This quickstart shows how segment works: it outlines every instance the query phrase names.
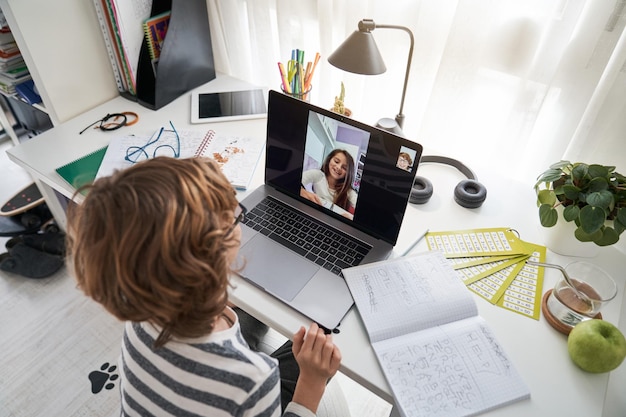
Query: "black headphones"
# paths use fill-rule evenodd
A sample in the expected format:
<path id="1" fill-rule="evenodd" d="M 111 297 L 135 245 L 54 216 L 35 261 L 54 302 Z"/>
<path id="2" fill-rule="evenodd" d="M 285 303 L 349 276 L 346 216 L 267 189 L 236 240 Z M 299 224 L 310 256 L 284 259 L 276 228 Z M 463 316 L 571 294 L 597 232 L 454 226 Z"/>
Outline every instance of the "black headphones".
<path id="1" fill-rule="evenodd" d="M 421 157 L 420 163 L 438 163 L 452 166 L 456 168 L 469 179 L 460 182 L 454 189 L 454 198 L 457 203 L 463 207 L 468 208 L 479 208 L 485 200 L 487 195 L 486 187 L 477 181 L 477 177 L 471 169 L 458 160 L 446 157 L 426 155 Z M 429 201 L 433 193 L 433 184 L 427 179 L 420 176 L 416 176 L 411 191 L 409 202 L 415 204 L 423 204 Z"/>

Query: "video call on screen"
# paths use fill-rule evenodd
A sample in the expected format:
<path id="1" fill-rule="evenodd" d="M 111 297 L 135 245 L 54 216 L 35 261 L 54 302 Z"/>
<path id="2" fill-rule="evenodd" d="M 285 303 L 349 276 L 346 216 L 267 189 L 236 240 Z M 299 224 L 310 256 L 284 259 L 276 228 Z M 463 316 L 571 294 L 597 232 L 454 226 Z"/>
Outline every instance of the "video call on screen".
<path id="1" fill-rule="evenodd" d="M 397 137 L 329 112 L 311 110 L 308 104 L 297 105 L 277 95 L 276 100 L 268 108 L 268 150 L 271 146 L 273 151 L 268 153 L 266 182 L 311 205 L 319 205 L 301 196 L 301 188 L 314 193 L 313 184 L 303 184 L 303 179 L 316 170 L 320 171 L 326 159 L 334 150 L 339 149 L 350 157 L 342 157 L 342 161 L 348 160 L 350 167 L 351 200 L 356 202 L 350 211 L 325 200 L 321 201 L 321 206 L 335 217 L 351 222 L 383 238 L 394 235 L 402 220 L 406 206 L 406 197 L 410 193 L 414 177 L 413 165 L 419 160 L 421 147 L 405 139 Z"/>

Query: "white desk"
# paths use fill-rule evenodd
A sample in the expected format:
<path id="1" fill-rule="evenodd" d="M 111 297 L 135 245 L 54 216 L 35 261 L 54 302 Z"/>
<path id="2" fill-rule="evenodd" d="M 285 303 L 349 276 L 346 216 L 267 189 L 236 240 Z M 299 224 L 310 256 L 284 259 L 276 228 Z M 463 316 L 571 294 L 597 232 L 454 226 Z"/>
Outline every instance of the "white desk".
<path id="1" fill-rule="evenodd" d="M 543 318 L 536 321 L 494 306 L 476 296 L 480 314 L 486 319 L 531 390 L 531 399 L 493 410 L 485 415 L 492 416 L 622 416 L 626 415 L 626 399 L 623 395 L 623 388 L 626 384 L 626 364 L 609 374 L 593 375 L 580 370 L 570 361 L 566 347 L 566 337 L 552 329 Z M 55 168 L 105 145 L 117 134 L 148 134 L 171 120 L 177 128 L 215 129 L 221 132 L 263 137 L 265 133 L 265 120 L 257 120 L 199 125 L 189 124 L 189 97 L 188 93 L 155 113 L 122 98 L 116 98 L 45 133 L 8 151 L 9 157 L 49 187 L 69 197 L 74 190 L 55 172 Z M 501 173 L 490 173 L 486 167 L 471 166 L 488 189 L 487 201 L 481 208 L 474 210 L 464 209 L 454 203 L 452 195 L 454 187 L 463 176 L 451 167 L 425 164 L 418 169 L 419 174 L 431 178 L 435 187 L 435 196 L 424 206 L 409 205 L 395 253 L 402 253 L 425 228 L 435 231 L 488 227 L 511 227 L 517 230 L 523 239 L 538 244 L 544 244 L 543 231 L 539 224 L 531 178 L 526 185 L 507 181 Z M 392 396 L 372 350 L 357 311 L 353 308 L 343 321 L 335 340 L 343 353 L 342 372 L 391 403 Z M 242 280 L 234 278 L 233 301 L 283 334 L 290 336 L 302 325 L 308 324 L 309 320 Z M 602 264 L 619 283 L 619 295 L 603 311 L 604 318 L 617 324 L 626 335 L 626 309 L 623 305 L 625 283 L 626 256 L 613 248 L 606 248 L 592 261 Z M 106 114 L 121 111 L 135 111 L 141 116 L 138 124 L 112 132 L 91 130 L 79 136 L 77 132 Z M 545 270 L 544 292 L 553 286 L 559 276 L 559 271 Z M 573 260 L 549 252 L 547 261 L 565 265 Z M 260 164 L 253 181 L 252 189 L 263 181 L 263 170 Z M 413 251 L 426 250 L 426 244 L 422 241 Z M 234 82 L 224 78 L 212 83 Z"/>
<path id="2" fill-rule="evenodd" d="M 190 97 L 188 93 L 157 111 L 153 111 L 120 97 L 115 98 L 40 135 L 15 147 L 8 152 L 9 158 L 29 171 L 35 179 L 41 180 L 44 190 L 44 197 L 55 196 L 50 190 L 55 190 L 69 199 L 75 190 L 56 173 L 56 168 L 83 156 L 108 144 L 114 135 L 126 135 L 130 134 L 149 135 L 161 126 L 166 126 L 171 119 L 177 129 L 204 129 L 215 128 L 227 134 L 237 134 L 265 137 L 265 120 L 261 119 L 231 123 L 222 123 L 195 125 L 190 123 Z M 132 111 L 140 115 L 138 123 L 114 131 L 104 132 L 97 129 L 89 129 L 81 135 L 77 134 L 87 126 L 111 113 L 119 113 L 125 111 Z M 197 89 L 226 88 L 249 84 L 227 77 L 220 77 L 207 85 Z M 65 230 L 65 216 L 60 213 L 52 211 L 61 227 Z M 52 201 L 49 205 L 56 206 L 56 202 Z"/>

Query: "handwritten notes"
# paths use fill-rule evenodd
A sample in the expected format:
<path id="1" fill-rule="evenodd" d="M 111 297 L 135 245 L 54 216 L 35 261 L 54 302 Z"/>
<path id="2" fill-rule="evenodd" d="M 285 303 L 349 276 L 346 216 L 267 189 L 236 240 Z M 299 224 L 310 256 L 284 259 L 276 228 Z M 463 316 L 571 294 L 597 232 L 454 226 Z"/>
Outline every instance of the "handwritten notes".
<path id="1" fill-rule="evenodd" d="M 370 337 L 373 342 L 428 328 L 443 322 L 449 322 L 472 316 L 477 315 L 477 307 L 445 259 L 437 251 L 428 255 L 404 257 L 396 261 L 383 261 L 345 270 L 343 271 L 355 301 L 364 300 L 361 304 L 357 303 L 360 313 L 367 325 Z"/>
<path id="2" fill-rule="evenodd" d="M 437 416 L 456 417 L 471 415 L 529 397 L 529 391 L 485 322 L 478 314 L 474 300 L 442 253 L 437 251 L 349 268 L 343 272 L 382 368 L 395 396 L 397 404 L 405 416 Z"/>
<path id="3" fill-rule="evenodd" d="M 527 389 L 517 374 L 512 364 L 483 320 L 479 316 L 448 324 L 445 328 L 435 327 L 421 332 L 379 342 L 373 345 L 385 374 L 394 391 L 398 403 L 403 404 L 404 416 L 460 416 L 469 415 L 528 396 Z"/>

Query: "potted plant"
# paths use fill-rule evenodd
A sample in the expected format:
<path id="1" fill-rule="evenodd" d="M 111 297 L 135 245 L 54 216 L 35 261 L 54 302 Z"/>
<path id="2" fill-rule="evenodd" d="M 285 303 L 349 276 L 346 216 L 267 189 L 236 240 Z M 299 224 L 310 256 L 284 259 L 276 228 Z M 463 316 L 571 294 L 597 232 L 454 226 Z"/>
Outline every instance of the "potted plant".
<path id="1" fill-rule="evenodd" d="M 344 104 L 345 94 L 345 88 L 343 82 L 341 82 L 341 86 L 340 95 L 335 97 L 334 105 L 331 109 L 333 112 L 344 115 L 350 117 L 352 113 L 350 109 L 346 108 Z"/>
<path id="2" fill-rule="evenodd" d="M 579 242 L 593 242 L 599 246 L 607 246 L 618 242 L 620 234 L 626 229 L 626 177 L 616 172 L 614 166 L 608 166 L 578 162 L 561 161 L 552 165 L 542 174 L 538 178 L 535 188 L 541 225 L 545 227 L 553 227 L 559 219 L 557 208 L 561 205 L 563 219 L 568 222 L 574 222 L 576 226 L 574 235 Z"/>

